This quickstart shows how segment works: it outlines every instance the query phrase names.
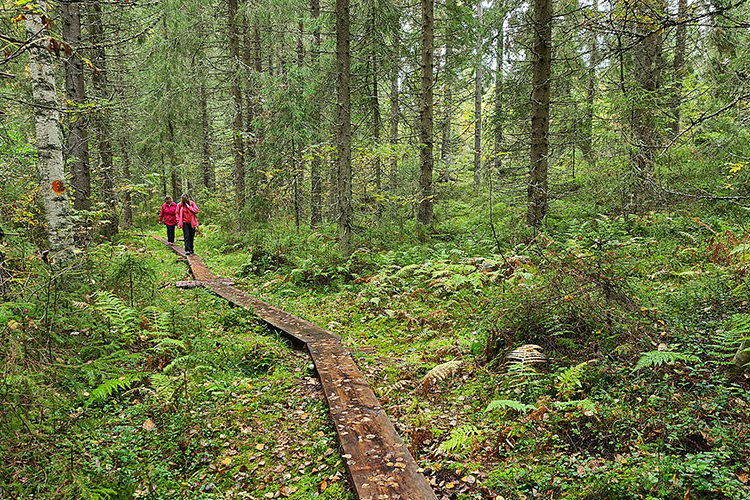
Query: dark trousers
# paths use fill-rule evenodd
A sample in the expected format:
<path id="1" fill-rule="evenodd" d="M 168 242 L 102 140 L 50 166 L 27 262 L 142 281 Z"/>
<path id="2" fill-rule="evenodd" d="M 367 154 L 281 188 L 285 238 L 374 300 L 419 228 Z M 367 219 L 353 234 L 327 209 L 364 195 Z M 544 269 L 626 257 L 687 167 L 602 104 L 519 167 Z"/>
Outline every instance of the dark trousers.
<path id="1" fill-rule="evenodd" d="M 185 251 L 188 252 L 193 253 L 194 249 L 193 250 L 193 245 L 195 233 L 195 229 L 190 223 L 184 222 L 183 224 L 184 246 Z"/>
<path id="2" fill-rule="evenodd" d="M 167 233 L 167 238 L 169 243 L 174 243 L 175 241 L 175 225 L 166 225 Z"/>

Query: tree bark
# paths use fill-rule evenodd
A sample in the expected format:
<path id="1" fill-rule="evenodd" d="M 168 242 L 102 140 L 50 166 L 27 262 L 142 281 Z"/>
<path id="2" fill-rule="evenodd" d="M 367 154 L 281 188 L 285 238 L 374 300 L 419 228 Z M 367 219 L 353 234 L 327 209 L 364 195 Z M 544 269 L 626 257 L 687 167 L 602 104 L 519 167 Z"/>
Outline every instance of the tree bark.
<path id="1" fill-rule="evenodd" d="M 417 221 L 424 226 L 432 224 L 433 220 L 433 169 L 434 165 L 433 148 L 433 75 L 434 53 L 434 0 L 422 0 L 421 67 L 420 124 L 419 131 L 420 153 L 420 166 L 419 187 Z"/>
<path id="2" fill-rule="evenodd" d="M 493 162 L 493 170 L 499 173 L 502 168 L 502 158 L 501 154 L 503 145 L 503 94 L 504 76 L 503 72 L 504 50 L 504 27 L 505 15 L 501 16 L 496 39 L 496 61 L 495 90 L 494 129 Z"/>
<path id="3" fill-rule="evenodd" d="M 132 199 L 130 190 L 125 190 L 123 196 L 123 207 L 122 224 L 124 228 L 129 228 L 133 226 L 133 212 L 131 204 Z M 129 185 L 131 184 L 131 165 L 127 142 L 124 136 L 121 140 L 122 156 L 122 174 L 125 182 Z"/>
<path id="4" fill-rule="evenodd" d="M 66 153 L 71 159 L 70 164 L 73 204 L 73 208 L 77 210 L 88 210 L 91 205 L 91 180 L 88 145 L 88 136 L 86 122 L 86 113 L 82 109 L 86 102 L 84 78 L 83 61 L 79 53 L 81 42 L 81 24 L 79 3 L 72 1 L 63 1 L 60 5 L 62 25 L 62 37 L 71 49 L 71 55 L 65 60 L 66 78 L 67 119 L 68 131 Z"/>
<path id="5" fill-rule="evenodd" d="M 321 153 L 319 145 L 321 141 L 321 135 L 318 126 L 312 132 L 314 146 L 310 168 L 311 195 L 310 208 L 310 224 L 313 229 L 322 223 L 322 187 L 321 168 L 322 162 Z M 313 43 L 312 62 L 314 70 L 318 74 L 320 69 L 321 34 L 317 21 L 315 24 L 316 28 L 313 34 Z M 319 94 L 316 87 L 316 94 L 313 103 L 313 123 L 320 124 L 322 115 Z M 312 17 L 316 20 L 320 17 L 320 0 L 311 0 L 311 11 Z"/>
<path id="6" fill-rule="evenodd" d="M 336 0 L 336 62 L 337 84 L 337 152 L 338 188 L 338 213 L 339 245 L 342 256 L 349 257 L 353 250 L 352 246 L 353 236 L 352 180 L 351 161 L 351 108 L 350 85 L 350 11 L 349 0 Z"/>
<path id="7" fill-rule="evenodd" d="M 67 260 L 72 256 L 75 249 L 72 236 L 72 223 L 66 189 L 62 150 L 62 130 L 56 87 L 52 54 L 43 45 L 50 39 L 48 30 L 50 21 L 46 14 L 46 0 L 41 0 L 36 2 L 34 11 L 28 11 L 26 15 L 26 27 L 28 38 L 35 41 L 29 48 L 29 59 L 36 126 L 38 156 L 49 245 L 52 253 L 61 260 Z"/>
<path id="8" fill-rule="evenodd" d="M 453 56 L 453 47 L 451 37 L 446 37 L 444 70 L 443 72 L 446 76 L 443 104 L 443 113 L 440 125 L 441 131 L 441 143 L 440 154 L 443 171 L 441 175 L 441 180 L 447 182 L 450 180 L 450 173 L 452 149 L 452 133 L 453 97 L 453 89 L 454 79 L 452 78 L 448 69 Z"/>
<path id="9" fill-rule="evenodd" d="M 595 25 L 589 25 L 589 53 L 588 76 L 583 128 L 583 136 L 580 145 L 583 155 L 587 162 L 593 166 L 595 163 L 595 158 L 593 154 L 593 124 L 595 95 L 597 86 L 596 67 L 599 62 L 598 52 L 597 31 Z M 592 10 L 594 13 L 598 12 L 598 0 L 593 0 Z"/>
<path id="10" fill-rule="evenodd" d="M 482 33 L 483 29 L 483 9 L 482 4 L 483 0 L 479 0 L 477 4 L 478 30 L 478 38 L 476 50 L 475 77 L 474 109 L 475 113 L 474 146 L 474 172 L 473 176 L 474 188 L 478 189 L 481 183 L 482 167 L 481 142 L 482 140 L 482 99 L 483 77 L 483 48 L 483 37 Z"/>
<path id="11" fill-rule="evenodd" d="M 208 100 L 205 82 L 201 84 L 200 94 L 201 116 L 202 146 L 202 169 L 203 185 L 209 193 L 213 190 L 215 181 L 214 176 L 214 172 L 211 157 L 211 124 L 208 112 Z"/>
<path id="12" fill-rule="evenodd" d="M 228 0 L 229 55 L 230 59 L 230 92 L 233 104 L 233 119 L 232 123 L 234 168 L 233 174 L 237 211 L 243 211 L 245 204 L 245 167 L 244 163 L 245 149 L 242 135 L 244 131 L 243 126 L 243 102 L 238 73 L 240 58 L 240 42 L 236 19 L 238 12 L 238 5 L 237 0 Z"/>
<path id="13" fill-rule="evenodd" d="M 100 200 L 105 206 L 104 210 L 108 218 L 102 225 L 101 234 L 106 238 L 111 238 L 118 233 L 117 198 L 115 190 L 115 173 L 113 157 L 112 134 L 109 116 L 99 112 L 95 121 L 99 158 L 99 169 L 101 174 L 100 189 Z M 106 48 L 102 11 L 100 3 L 92 3 L 91 37 L 93 46 L 92 57 L 92 62 L 96 68 L 92 75 L 93 87 L 98 97 L 103 100 L 108 100 L 108 89 Z"/>
<path id="14" fill-rule="evenodd" d="M 654 154 L 659 142 L 659 134 L 656 121 L 657 104 L 656 99 L 661 85 L 662 53 L 662 38 L 661 31 L 652 21 L 656 12 L 663 12 L 663 0 L 652 0 L 646 3 L 635 5 L 635 31 L 638 38 L 635 48 L 635 62 L 634 77 L 638 89 L 631 117 L 631 125 L 636 143 L 633 161 L 636 176 L 639 181 L 635 194 L 635 206 L 637 210 L 644 210 L 646 204 L 653 201 L 654 193 L 653 182 L 654 170 Z"/>
<path id="15" fill-rule="evenodd" d="M 391 78 L 390 101 L 389 134 L 389 140 L 393 150 L 390 163 L 389 182 L 389 189 L 393 194 L 396 190 L 398 181 L 398 158 L 395 150 L 398 145 L 399 139 L 399 117 L 400 113 L 399 100 L 399 78 L 400 56 L 399 40 L 397 36 L 394 43 L 394 64 Z"/>
<path id="16" fill-rule="evenodd" d="M 528 197 L 527 224 L 532 227 L 537 228 L 541 227 L 548 210 L 548 167 L 551 63 L 552 43 L 551 37 L 552 29 L 552 0 L 534 0 L 534 35 L 532 93 L 531 128 L 530 170 L 528 190 Z"/>
<path id="17" fill-rule="evenodd" d="M 672 119 L 670 123 L 670 130 L 673 138 L 679 134 L 680 119 L 680 108 L 682 100 L 682 94 L 686 46 L 687 28 L 685 23 L 687 15 L 687 0 L 678 0 L 678 7 L 677 22 L 674 61 L 673 64 L 673 72 L 674 84 L 670 104 Z"/>

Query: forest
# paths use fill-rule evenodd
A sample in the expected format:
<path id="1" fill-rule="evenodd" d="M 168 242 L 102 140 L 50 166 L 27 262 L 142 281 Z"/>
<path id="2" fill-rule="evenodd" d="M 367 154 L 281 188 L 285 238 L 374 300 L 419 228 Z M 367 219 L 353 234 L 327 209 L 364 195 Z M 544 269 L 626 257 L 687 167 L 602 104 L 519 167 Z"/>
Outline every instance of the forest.
<path id="1" fill-rule="evenodd" d="M 750 132 L 750 7 L 745 0 L 412 0 L 17 0 L 1 0 L 0 27 L 0 499 L 359 499 L 318 371 L 308 355 L 250 311 L 190 283 L 193 257 L 179 227 L 173 252 L 159 214 L 166 197 L 190 196 L 198 208 L 194 252 L 210 270 L 236 288 L 335 334 L 356 363 L 438 500 L 750 500 L 750 293 Z"/>

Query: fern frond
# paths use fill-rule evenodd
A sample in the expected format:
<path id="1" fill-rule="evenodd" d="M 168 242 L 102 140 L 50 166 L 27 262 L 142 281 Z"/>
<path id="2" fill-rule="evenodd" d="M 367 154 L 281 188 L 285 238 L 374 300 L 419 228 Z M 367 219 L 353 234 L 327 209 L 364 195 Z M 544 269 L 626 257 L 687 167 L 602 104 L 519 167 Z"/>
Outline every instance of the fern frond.
<path id="1" fill-rule="evenodd" d="M 112 394 L 119 390 L 130 388 L 131 384 L 143 376 L 139 374 L 128 374 L 111 380 L 107 380 L 91 391 L 86 405 L 89 405 L 100 400 L 108 399 Z"/>
<path id="2" fill-rule="evenodd" d="M 506 355 L 506 359 L 524 364 L 543 363 L 549 360 L 541 351 L 542 347 L 534 344 L 526 344 L 515 349 Z"/>
<path id="3" fill-rule="evenodd" d="M 582 388 L 582 384 L 581 380 L 584 374 L 588 362 L 584 362 L 569 368 L 561 372 L 556 375 L 556 387 L 559 394 L 565 398 L 569 398 L 578 390 Z"/>
<path id="4" fill-rule="evenodd" d="M 387 395 L 394 390 L 401 390 L 411 382 L 410 380 L 399 380 L 394 383 L 387 386 L 380 391 L 383 397 Z"/>
<path id="5" fill-rule="evenodd" d="M 657 367 L 665 365 L 672 365 L 679 361 L 694 363 L 699 363 L 701 359 L 695 356 L 672 351 L 659 350 L 643 353 L 638 361 L 634 369 L 636 371 L 644 368 Z"/>
<path id="6" fill-rule="evenodd" d="M 168 352 L 173 353 L 181 351 L 186 348 L 184 341 L 170 338 L 164 338 L 159 341 L 152 349 L 156 352 Z"/>
<path id="7" fill-rule="evenodd" d="M 561 409 L 576 408 L 582 410 L 588 416 L 594 415 L 597 410 L 595 403 L 587 398 L 587 399 L 552 403 L 556 408 Z"/>
<path id="8" fill-rule="evenodd" d="M 513 400 L 494 400 L 485 408 L 484 412 L 488 412 L 495 409 L 502 408 L 507 408 L 519 411 L 519 412 L 524 413 L 530 410 L 537 410 L 535 405 L 521 403 L 517 401 Z"/>
<path id="9" fill-rule="evenodd" d="M 86 310 L 90 305 L 90 304 L 86 302 L 76 301 L 72 301 L 71 304 L 74 307 L 81 310 Z"/>
<path id="10" fill-rule="evenodd" d="M 458 370 L 462 363 L 460 360 L 452 360 L 438 365 L 429 371 L 422 379 L 418 387 L 419 391 L 427 391 L 438 382 L 453 376 Z"/>
<path id="11" fill-rule="evenodd" d="M 134 309 L 127 306 L 121 299 L 110 292 L 106 291 L 98 291 L 94 294 L 96 302 L 96 309 L 104 314 L 105 318 L 108 319 L 112 327 L 116 329 L 127 338 L 135 332 L 138 327 L 138 314 Z"/>
<path id="12" fill-rule="evenodd" d="M 440 444 L 439 449 L 444 452 L 459 455 L 465 454 L 466 448 L 470 448 L 481 436 L 481 432 L 476 426 L 470 425 L 465 425 L 463 426 L 457 427 L 452 430 L 450 438 Z"/>

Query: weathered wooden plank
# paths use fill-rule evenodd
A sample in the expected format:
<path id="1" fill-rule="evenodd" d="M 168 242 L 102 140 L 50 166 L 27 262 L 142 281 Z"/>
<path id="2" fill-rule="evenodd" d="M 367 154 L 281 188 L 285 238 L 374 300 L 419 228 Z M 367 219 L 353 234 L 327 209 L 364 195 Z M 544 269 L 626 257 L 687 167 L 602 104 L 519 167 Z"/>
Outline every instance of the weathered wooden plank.
<path id="1" fill-rule="evenodd" d="M 325 393 L 332 421 L 337 432 L 352 486 L 359 500 L 437 500 L 435 494 L 391 422 L 348 351 L 343 347 L 337 335 L 232 287 L 227 281 L 217 277 L 207 268 L 201 258 L 194 254 L 185 256 L 183 248 L 170 246 L 175 252 L 187 258 L 191 272 L 197 282 L 231 303 L 252 310 L 269 325 L 279 330 L 298 345 L 305 345 L 315 365 Z"/>

